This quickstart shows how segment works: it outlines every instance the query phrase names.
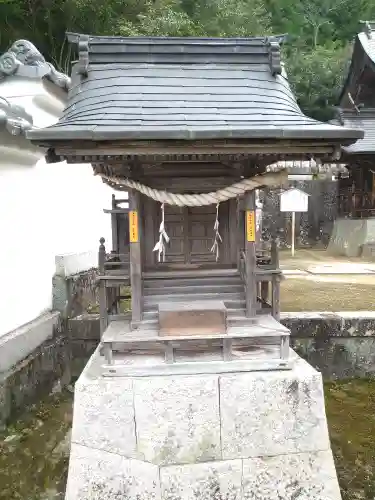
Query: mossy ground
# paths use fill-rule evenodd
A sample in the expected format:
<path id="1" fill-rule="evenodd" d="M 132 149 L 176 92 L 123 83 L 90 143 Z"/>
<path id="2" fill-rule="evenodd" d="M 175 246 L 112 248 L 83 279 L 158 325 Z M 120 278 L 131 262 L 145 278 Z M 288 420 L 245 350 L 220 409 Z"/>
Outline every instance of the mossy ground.
<path id="1" fill-rule="evenodd" d="M 283 270 L 298 270 L 306 272 L 305 276 L 293 275 L 288 274 L 281 284 L 281 311 L 342 311 L 373 310 L 375 302 L 375 274 L 371 272 L 364 274 L 351 274 L 353 266 L 372 269 L 375 262 L 366 262 L 359 258 L 336 257 L 321 249 L 298 249 L 294 257 L 291 257 L 290 250 L 284 250 L 280 252 L 280 262 Z M 312 274 L 308 271 L 313 267 L 322 267 L 329 266 L 333 269 L 337 266 L 348 274 L 327 273 L 321 274 Z"/>
<path id="2" fill-rule="evenodd" d="M 343 500 L 373 500 L 375 496 L 375 381 L 361 380 L 354 380 L 345 382 L 333 383 L 327 383 L 325 387 L 326 399 L 326 407 L 332 446 L 341 488 Z"/>
<path id="3" fill-rule="evenodd" d="M 50 396 L 28 410 L 15 422 L 0 434 L 0 500 L 62 500 L 68 465 L 67 437 L 71 426 L 72 404 L 73 396 L 71 392 L 67 391 L 58 395 Z M 325 384 L 327 413 L 333 450 L 342 493 L 343 500 L 374 500 L 375 496 L 375 381 L 361 380 L 339 382 Z"/>
<path id="4" fill-rule="evenodd" d="M 50 396 L 30 408 L 4 431 L 0 431 L 0 500 L 59 500 L 64 498 L 62 493 L 65 487 L 69 453 L 68 442 L 72 419 L 72 408 L 73 394 L 67 390 L 57 395 Z"/>
<path id="5" fill-rule="evenodd" d="M 344 311 L 373 310 L 375 303 L 375 284 L 370 284 L 347 282 L 329 282 L 315 281 L 304 279 L 288 278 L 281 283 L 280 296 L 281 310 L 286 312 L 290 311 L 294 312 L 305 311 L 333 311 L 331 312 Z"/>

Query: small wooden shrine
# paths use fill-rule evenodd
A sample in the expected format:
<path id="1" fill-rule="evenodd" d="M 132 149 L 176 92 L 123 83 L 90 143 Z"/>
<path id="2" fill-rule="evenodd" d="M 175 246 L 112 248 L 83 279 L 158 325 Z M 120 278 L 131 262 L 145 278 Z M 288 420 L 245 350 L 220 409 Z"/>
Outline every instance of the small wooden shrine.
<path id="1" fill-rule="evenodd" d="M 68 106 L 57 125 L 28 133 L 32 141 L 48 149 L 49 161 L 90 162 L 96 175 L 115 189 L 129 192 L 129 208 L 123 208 L 115 198 L 110 211 L 113 231 L 112 252 L 108 255 L 102 239 L 99 252 L 101 325 L 109 373 L 129 373 L 131 362 L 123 363 L 126 352 L 162 352 L 166 363 L 160 369 L 162 373 L 172 365 L 186 368 L 192 364 L 175 362 L 199 352 L 233 362 L 227 364 L 229 372 L 245 351 L 259 354 L 257 361 L 264 367 L 287 367 L 289 331 L 278 323 L 280 271 L 275 240 L 269 255 L 255 253 L 255 189 L 278 186 L 286 179 L 286 172 L 266 173 L 267 166 L 281 159 L 318 158 L 327 162 L 340 156 L 342 144 L 347 147 L 363 136 L 362 130 L 321 123 L 307 117 L 301 112 L 291 91 L 280 60 L 280 37 L 263 37 L 228 39 L 173 38 L 125 38 L 68 34 L 69 41 L 78 47 L 78 61 L 74 64 Z M 119 312 L 118 303 L 127 284 L 131 290 L 131 320 Z M 199 363 L 194 362 L 194 373 L 199 372 Z"/>
<path id="2" fill-rule="evenodd" d="M 349 176 L 339 176 L 339 215 L 343 217 L 358 218 L 371 218 L 375 216 L 375 71 L 375 22 L 363 22 L 360 33 L 356 36 L 349 71 L 340 96 L 340 100 L 335 123 L 349 127 L 363 129 L 365 134 L 363 139 L 351 145 L 343 147 L 343 153 L 340 162 L 345 163 L 349 172 Z"/>

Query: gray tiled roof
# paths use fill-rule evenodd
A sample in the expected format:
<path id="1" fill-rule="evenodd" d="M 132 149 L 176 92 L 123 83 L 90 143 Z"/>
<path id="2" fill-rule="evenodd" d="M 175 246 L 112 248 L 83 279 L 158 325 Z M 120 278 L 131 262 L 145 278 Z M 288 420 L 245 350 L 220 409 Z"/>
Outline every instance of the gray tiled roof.
<path id="1" fill-rule="evenodd" d="M 347 127 L 360 129 L 364 131 L 364 138 L 359 140 L 355 143 L 343 148 L 347 153 L 356 154 L 375 153 L 375 109 L 366 108 L 368 109 L 361 109 L 359 112 L 346 110 L 342 110 L 340 114 L 341 123 L 342 123 Z"/>
<path id="2" fill-rule="evenodd" d="M 196 139 L 211 138 L 346 139 L 350 141 L 362 136 L 360 131 L 318 122 L 304 115 L 299 108 L 286 78 L 281 69 L 278 40 L 261 37 L 240 39 L 152 38 L 84 37 L 77 69 L 82 75 L 82 79 L 70 88 L 67 107 L 61 120 L 55 125 L 42 130 L 32 130 L 27 136 L 33 140 L 91 139 L 98 140 L 134 138 L 139 139 Z M 71 40 L 78 42 L 79 35 L 70 35 Z"/>

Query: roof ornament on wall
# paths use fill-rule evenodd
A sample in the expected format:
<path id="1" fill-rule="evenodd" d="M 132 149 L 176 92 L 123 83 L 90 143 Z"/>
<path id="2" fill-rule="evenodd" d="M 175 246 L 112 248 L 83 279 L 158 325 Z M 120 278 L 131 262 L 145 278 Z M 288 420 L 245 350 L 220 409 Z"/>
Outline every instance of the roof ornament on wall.
<path id="1" fill-rule="evenodd" d="M 59 87 L 67 91 L 71 84 L 71 79 L 65 74 L 58 71 L 51 63 L 47 62 L 43 56 L 32 43 L 26 40 L 17 40 L 9 49 L 9 50 L 0 56 L 0 80 L 10 76 L 14 75 L 32 78 L 46 78 Z"/>
<path id="2" fill-rule="evenodd" d="M 0 97 L 0 129 L 4 128 L 10 133 L 15 136 L 22 135 L 28 130 L 32 128 L 33 124 L 33 120 L 32 116 L 27 113 L 23 107 L 17 105 L 11 104 L 8 100 L 3 97 Z"/>
<path id="3" fill-rule="evenodd" d="M 268 40 L 269 59 L 271 71 L 272 75 L 274 76 L 282 73 L 281 56 L 280 49 L 280 42 L 279 38 L 275 37 L 270 37 Z"/>

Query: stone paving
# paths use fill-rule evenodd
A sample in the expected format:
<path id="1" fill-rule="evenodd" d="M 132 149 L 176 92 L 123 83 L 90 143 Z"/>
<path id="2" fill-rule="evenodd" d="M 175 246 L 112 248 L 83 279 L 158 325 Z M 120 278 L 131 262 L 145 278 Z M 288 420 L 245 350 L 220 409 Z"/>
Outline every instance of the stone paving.
<path id="1" fill-rule="evenodd" d="M 324 250 L 316 250 L 298 249 L 293 258 L 289 250 L 284 250 L 280 252 L 280 266 L 285 276 L 331 275 L 369 275 L 374 277 L 375 284 L 375 262 L 367 262 L 361 259 L 355 258 L 335 257 L 329 254 Z"/>

